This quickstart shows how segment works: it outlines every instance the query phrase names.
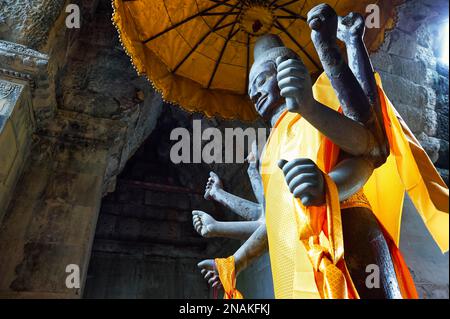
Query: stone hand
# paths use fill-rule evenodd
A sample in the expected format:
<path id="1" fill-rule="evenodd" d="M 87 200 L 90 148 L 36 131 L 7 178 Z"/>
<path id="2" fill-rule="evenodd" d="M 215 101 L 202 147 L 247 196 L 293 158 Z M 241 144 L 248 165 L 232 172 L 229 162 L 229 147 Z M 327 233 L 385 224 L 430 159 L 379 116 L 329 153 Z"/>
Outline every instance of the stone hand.
<path id="1" fill-rule="evenodd" d="M 309 11 L 307 18 L 307 22 L 312 30 L 312 35 L 313 41 L 316 40 L 327 43 L 334 43 L 336 42 L 338 22 L 338 17 L 335 11 L 332 7 L 327 4 L 320 4 Z"/>
<path id="2" fill-rule="evenodd" d="M 339 17 L 338 22 L 338 30 L 337 34 L 337 38 L 345 43 L 350 43 L 354 39 L 361 39 L 364 37 L 365 29 L 365 21 L 363 16 L 357 13 L 353 12 L 344 17 Z"/>
<path id="3" fill-rule="evenodd" d="M 304 206 L 322 206 L 325 202 L 325 190 L 323 173 L 312 160 L 305 158 L 299 158 L 301 159 L 296 159 L 289 162 L 285 160 L 279 160 L 278 165 L 282 170 L 285 176 L 285 179 L 291 192 L 295 198 L 299 198 Z"/>
<path id="4" fill-rule="evenodd" d="M 257 168 L 259 165 L 259 157 L 258 146 L 256 141 L 255 140 L 252 144 L 250 153 L 248 155 L 245 161 L 253 168 Z"/>
<path id="5" fill-rule="evenodd" d="M 220 288 L 222 287 L 218 273 L 216 268 L 215 261 L 212 259 L 208 259 L 200 262 L 197 266 L 201 269 L 201 273 L 208 282 L 209 285 L 213 288 L 218 287 L 216 288 Z"/>
<path id="6" fill-rule="evenodd" d="M 213 199 L 216 193 L 219 189 L 223 189 L 223 186 L 221 181 L 217 174 L 213 173 L 215 172 L 210 172 L 210 176 L 207 182 L 207 184 L 205 190 L 204 199 L 209 200 Z"/>
<path id="7" fill-rule="evenodd" d="M 203 237 L 207 238 L 215 236 L 214 235 L 214 228 L 217 223 L 217 222 L 213 217 L 206 213 L 201 211 L 195 210 L 192 212 L 193 218 L 193 225 L 198 234 L 199 234 Z"/>
<path id="8" fill-rule="evenodd" d="M 281 96 L 287 99 L 287 107 L 290 112 L 301 113 L 302 108 L 305 106 L 313 106 L 314 100 L 312 89 L 311 78 L 308 71 L 302 61 L 297 59 L 289 59 L 284 61 L 279 57 L 276 62 L 277 64 L 277 78 Z M 292 103 L 289 103 L 288 99 L 296 101 Z"/>

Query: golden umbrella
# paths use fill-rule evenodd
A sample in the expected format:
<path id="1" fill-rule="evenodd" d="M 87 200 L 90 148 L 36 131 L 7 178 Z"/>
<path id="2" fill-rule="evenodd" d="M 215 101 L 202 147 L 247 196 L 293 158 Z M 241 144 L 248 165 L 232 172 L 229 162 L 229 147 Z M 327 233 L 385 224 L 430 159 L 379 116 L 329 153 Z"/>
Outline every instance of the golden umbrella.
<path id="1" fill-rule="evenodd" d="M 119 32 L 122 43 L 139 74 L 145 74 L 166 101 L 179 105 L 191 112 L 202 112 L 209 116 L 250 121 L 256 119 L 257 115 L 247 95 L 248 75 L 253 59 L 253 46 L 258 36 L 268 33 L 278 34 L 286 45 L 297 52 L 313 76 L 321 72 L 321 64 L 310 38 L 310 30 L 306 22 L 306 15 L 314 6 L 325 2 L 333 6 L 339 15 L 345 15 L 351 11 L 366 14 L 366 9 L 369 4 L 376 4 L 380 9 L 380 28 L 369 29 L 366 35 L 366 43 L 370 51 L 377 50 L 384 38 L 384 32 L 395 25 L 395 7 L 404 0 L 333 0 L 329 1 L 317 0 L 113 0 L 114 13 L 113 20 Z"/>

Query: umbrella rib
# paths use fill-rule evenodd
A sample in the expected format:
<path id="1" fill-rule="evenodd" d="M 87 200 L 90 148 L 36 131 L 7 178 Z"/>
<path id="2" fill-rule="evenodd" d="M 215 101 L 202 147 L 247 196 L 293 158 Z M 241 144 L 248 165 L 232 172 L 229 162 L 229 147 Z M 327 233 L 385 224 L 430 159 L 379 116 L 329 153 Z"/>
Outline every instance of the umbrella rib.
<path id="1" fill-rule="evenodd" d="M 230 4 L 222 1 L 223 0 L 208 0 L 214 3 L 219 3 L 223 5 L 228 7 L 232 7 L 233 5 Z"/>
<path id="2" fill-rule="evenodd" d="M 214 25 L 215 26 L 211 29 L 195 44 L 188 53 L 176 66 L 173 70 L 172 72 L 175 73 L 187 60 L 195 51 L 201 43 L 203 43 L 210 34 L 214 32 L 222 29 L 232 25 L 234 26 L 236 22 L 236 21 L 231 22 L 227 24 L 220 26 L 219 25 L 224 21 L 227 16 L 224 16 L 219 19 L 219 21 Z M 228 11 L 232 11 L 237 7 L 239 3 L 237 3 Z"/>
<path id="3" fill-rule="evenodd" d="M 209 12 L 201 14 L 201 16 L 211 16 L 222 15 L 227 16 L 236 15 L 240 13 L 241 12 L 214 12 L 210 13 L 212 12 Z"/>
<path id="4" fill-rule="evenodd" d="M 210 34 L 214 32 L 230 26 L 234 24 L 234 22 L 230 22 L 230 23 L 224 25 L 208 31 L 196 44 L 189 52 L 177 65 L 173 70 L 172 72 L 175 73 L 187 60 L 195 51 L 201 43 L 203 43 Z"/>
<path id="5" fill-rule="evenodd" d="M 296 13 L 291 10 L 287 9 L 283 7 L 279 7 L 275 9 L 281 10 L 291 15 L 292 15 L 292 16 L 304 21 L 308 21 L 306 20 L 308 19 Z"/>
<path id="6" fill-rule="evenodd" d="M 298 19 L 298 16 L 287 16 L 289 15 L 283 16 L 277 15 L 276 18 L 279 19 L 287 19 L 294 20 Z"/>
<path id="7" fill-rule="evenodd" d="M 310 55 L 297 41 L 289 32 L 286 28 L 283 27 L 281 23 L 277 21 L 275 27 L 286 34 L 291 40 L 291 41 L 295 43 L 296 45 L 307 57 L 314 65 L 314 66 L 320 70 L 321 68 L 317 63 Z"/>
<path id="8" fill-rule="evenodd" d="M 301 1 L 299 0 L 292 0 L 288 2 L 283 4 L 275 5 L 274 8 L 276 9 L 287 6 L 296 2 Z"/>
<path id="9" fill-rule="evenodd" d="M 170 31 L 178 27 L 183 24 L 188 22 L 195 18 L 200 16 L 205 13 L 218 7 L 230 1 L 231 0 L 222 0 L 224 1 L 220 3 L 216 3 L 216 4 L 201 11 L 179 22 L 174 24 L 168 28 L 147 39 L 143 41 L 141 41 L 145 44 L 153 40 Z"/>
<path id="10" fill-rule="evenodd" d="M 222 58 L 225 51 L 228 43 L 234 36 L 239 30 L 239 28 L 235 31 L 237 32 L 233 32 L 236 25 L 238 21 L 237 17 L 235 20 L 228 36 L 226 39 L 221 51 L 218 59 L 215 64 L 213 72 L 207 86 L 208 90 L 209 89 L 211 85 L 216 74 L 217 70 Z"/>

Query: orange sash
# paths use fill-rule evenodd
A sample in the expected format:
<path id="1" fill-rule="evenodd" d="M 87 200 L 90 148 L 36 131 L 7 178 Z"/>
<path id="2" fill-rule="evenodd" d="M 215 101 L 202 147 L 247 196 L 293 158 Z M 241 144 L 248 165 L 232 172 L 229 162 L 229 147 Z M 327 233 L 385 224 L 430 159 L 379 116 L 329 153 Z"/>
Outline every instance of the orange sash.
<path id="1" fill-rule="evenodd" d="M 219 258 L 215 259 L 215 261 L 220 280 L 224 289 L 224 299 L 243 299 L 242 295 L 236 288 L 235 262 L 234 257 L 235 256 L 231 256 L 227 258 Z"/>

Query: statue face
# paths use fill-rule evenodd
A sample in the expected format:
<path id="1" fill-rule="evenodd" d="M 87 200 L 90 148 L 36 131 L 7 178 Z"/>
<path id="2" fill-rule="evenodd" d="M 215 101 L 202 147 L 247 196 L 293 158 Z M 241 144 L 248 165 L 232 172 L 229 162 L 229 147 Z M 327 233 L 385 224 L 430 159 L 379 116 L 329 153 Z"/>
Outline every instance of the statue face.
<path id="1" fill-rule="evenodd" d="M 265 120 L 269 120 L 279 106 L 284 103 L 284 99 L 281 97 L 277 79 L 277 72 L 275 63 L 271 61 L 268 61 L 260 65 L 254 66 L 255 68 L 253 72 L 251 72 L 250 79 L 249 91 L 248 93 L 259 115 Z"/>

